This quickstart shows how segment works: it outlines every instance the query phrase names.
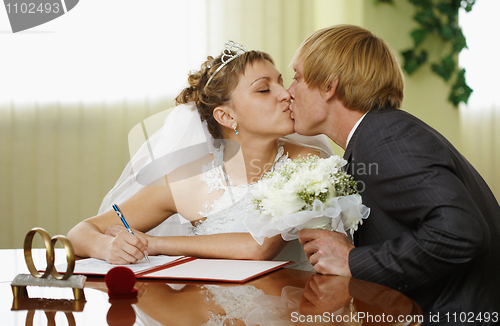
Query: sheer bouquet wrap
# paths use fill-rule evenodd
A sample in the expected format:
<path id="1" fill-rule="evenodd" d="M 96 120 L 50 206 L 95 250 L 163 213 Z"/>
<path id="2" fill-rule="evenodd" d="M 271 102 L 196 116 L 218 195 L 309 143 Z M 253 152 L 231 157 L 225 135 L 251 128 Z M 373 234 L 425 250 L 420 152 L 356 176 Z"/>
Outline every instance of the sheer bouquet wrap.
<path id="1" fill-rule="evenodd" d="M 287 241 L 298 239 L 298 231 L 304 228 L 320 228 L 338 231 L 352 236 L 359 226 L 369 215 L 370 209 L 362 204 L 362 200 L 353 177 L 341 169 L 347 162 L 336 154 L 328 158 L 320 158 L 315 155 L 288 161 L 278 169 L 267 174 L 252 188 L 253 200 L 256 210 L 245 217 L 245 225 L 257 242 L 262 244 L 265 238 L 281 234 L 283 239 Z"/>

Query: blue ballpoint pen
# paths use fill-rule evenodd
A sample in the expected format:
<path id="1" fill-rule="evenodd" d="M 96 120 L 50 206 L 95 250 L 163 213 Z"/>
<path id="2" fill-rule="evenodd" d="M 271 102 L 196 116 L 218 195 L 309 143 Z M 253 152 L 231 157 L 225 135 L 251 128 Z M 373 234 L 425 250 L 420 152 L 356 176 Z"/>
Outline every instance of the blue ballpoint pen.
<path id="1" fill-rule="evenodd" d="M 116 204 L 113 204 L 112 206 L 115 211 L 128 231 L 130 234 L 134 235 L 133 231 L 131 229 L 125 219 L 122 213 L 119 208 Z M 144 254 L 146 260 L 150 263 L 150 262 L 149 258 L 147 254 Z"/>

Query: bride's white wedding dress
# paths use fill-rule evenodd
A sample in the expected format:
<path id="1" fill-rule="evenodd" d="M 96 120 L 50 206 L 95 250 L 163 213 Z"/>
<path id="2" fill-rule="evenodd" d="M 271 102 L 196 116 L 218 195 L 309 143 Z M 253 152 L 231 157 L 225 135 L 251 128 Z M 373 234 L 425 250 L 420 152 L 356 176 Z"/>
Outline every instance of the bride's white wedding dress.
<path id="1" fill-rule="evenodd" d="M 190 236 L 235 232 L 249 232 L 243 223 L 246 213 L 253 209 L 251 190 L 252 184 L 241 184 L 235 185 L 230 176 L 225 173 L 223 167 L 224 146 L 214 148 L 214 141 L 208 132 L 205 122 L 201 122 L 198 112 L 194 103 L 180 105 L 173 109 L 166 118 L 163 126 L 144 142 L 127 166 L 115 186 L 103 200 L 99 213 L 109 210 L 113 203 L 119 204 L 131 197 L 151 182 L 171 172 L 180 167 L 191 163 L 211 153 L 214 160 L 209 164 L 201 167 L 198 183 L 207 187 L 207 193 L 198 195 L 203 198 L 206 194 L 207 200 L 196 198 L 202 204 L 198 212 L 199 217 L 206 219 L 196 223 L 194 227 L 177 213 L 147 233 L 156 236 L 168 236 L 181 235 Z M 272 168 L 277 168 L 287 160 L 287 156 L 282 145 L 286 142 L 308 147 L 320 152 L 322 157 L 327 157 L 333 154 L 329 141 L 324 135 L 308 137 L 295 134 L 281 138 L 278 142 L 278 151 Z M 298 240 L 289 241 L 285 249 L 274 259 L 295 261 L 291 268 L 313 270 L 309 263 Z M 222 194 L 217 199 L 217 194 Z"/>
<path id="2" fill-rule="evenodd" d="M 223 194 L 212 202 L 206 201 L 203 205 L 203 209 L 198 212 L 200 218 L 205 218 L 205 220 L 196 222 L 194 227 L 188 226 L 186 229 L 181 226 L 176 226 L 171 222 L 167 222 L 148 232 L 148 234 L 161 236 L 164 235 L 173 235 L 173 232 L 182 232 L 181 235 L 212 235 L 210 234 L 249 232 L 243 222 L 247 213 L 253 210 L 255 205 L 252 202 L 252 196 L 251 189 L 254 184 L 240 184 L 235 186 L 233 181 L 230 176 L 225 173 L 222 167 L 224 164 L 223 159 L 224 147 L 222 146 L 213 151 L 214 160 L 210 164 L 203 166 L 203 172 L 199 179 L 208 185 L 208 194 L 217 191 L 223 191 Z M 297 239 L 290 242 L 274 260 L 289 260 L 295 262 L 287 267 L 306 270 L 312 270 L 312 266 L 308 261 L 303 250 Z M 288 156 L 284 151 L 283 142 L 279 141 L 277 145 L 278 150 L 271 170 L 277 169 L 287 160 Z"/>

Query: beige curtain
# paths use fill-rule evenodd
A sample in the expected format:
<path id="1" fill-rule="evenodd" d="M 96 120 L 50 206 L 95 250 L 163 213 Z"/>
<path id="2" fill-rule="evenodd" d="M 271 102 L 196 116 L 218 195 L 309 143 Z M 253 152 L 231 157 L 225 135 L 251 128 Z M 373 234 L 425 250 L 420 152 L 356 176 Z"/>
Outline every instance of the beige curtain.
<path id="1" fill-rule="evenodd" d="M 128 131 L 136 124 L 148 116 L 165 108 L 171 102 L 166 99 L 154 101 L 145 99 L 141 101 L 128 101 L 114 102 L 65 104 L 51 103 L 37 103 L 18 105 L 14 103 L 0 108 L 0 202 L 2 221 L 0 240 L 0 248 L 21 247 L 26 233 L 34 226 L 44 227 L 51 235 L 66 233 L 76 222 L 95 214 L 105 193 L 112 187 L 129 158 L 127 139 Z"/>
<path id="2" fill-rule="evenodd" d="M 482 108 L 464 107 L 460 109 L 460 116 L 461 130 L 463 149 L 462 153 L 480 173 L 486 181 L 498 200 L 500 199 L 500 106 L 480 107 Z"/>

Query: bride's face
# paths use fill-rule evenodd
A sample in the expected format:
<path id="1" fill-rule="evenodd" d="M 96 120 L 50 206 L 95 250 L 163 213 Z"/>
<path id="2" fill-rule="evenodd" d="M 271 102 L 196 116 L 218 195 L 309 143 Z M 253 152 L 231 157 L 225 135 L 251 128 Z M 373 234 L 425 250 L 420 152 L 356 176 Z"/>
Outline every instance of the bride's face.
<path id="1" fill-rule="evenodd" d="M 238 84 L 233 91 L 231 105 L 234 110 L 233 117 L 237 123 L 237 129 L 240 135 L 249 135 L 266 138 L 271 137 L 278 138 L 290 134 L 294 132 L 294 124 L 291 118 L 290 103 L 291 96 L 283 85 L 283 80 L 281 75 L 274 65 L 266 60 L 261 61 L 256 61 L 246 66 L 245 73 L 241 76 Z"/>

